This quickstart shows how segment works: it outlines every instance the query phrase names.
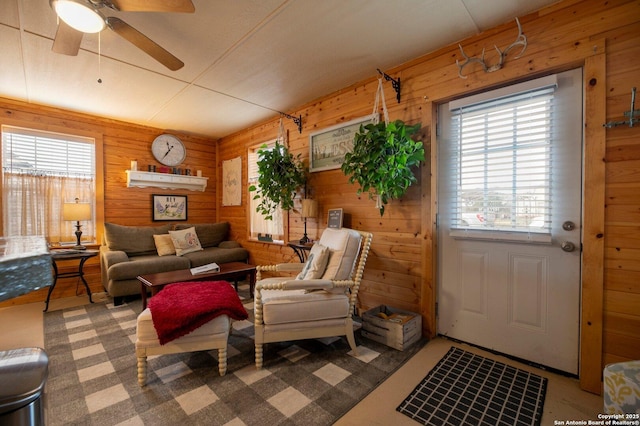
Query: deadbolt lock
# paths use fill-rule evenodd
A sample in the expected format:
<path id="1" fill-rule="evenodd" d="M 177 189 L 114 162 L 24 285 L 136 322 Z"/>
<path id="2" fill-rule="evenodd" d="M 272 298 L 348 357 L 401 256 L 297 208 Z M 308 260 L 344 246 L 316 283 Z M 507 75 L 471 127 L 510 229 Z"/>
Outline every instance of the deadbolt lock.
<path id="1" fill-rule="evenodd" d="M 562 226 L 562 228 L 566 231 L 571 231 L 575 229 L 575 223 L 574 223 L 571 221 L 565 221 Z"/>

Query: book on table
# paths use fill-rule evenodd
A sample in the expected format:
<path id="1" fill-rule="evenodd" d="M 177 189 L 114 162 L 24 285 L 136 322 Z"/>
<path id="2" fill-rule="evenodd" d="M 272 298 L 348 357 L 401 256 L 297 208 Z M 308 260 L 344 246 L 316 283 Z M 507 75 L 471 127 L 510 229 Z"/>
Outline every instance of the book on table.
<path id="1" fill-rule="evenodd" d="M 220 268 L 218 264 L 214 262 L 207 264 L 197 267 L 191 268 L 190 270 L 192 274 L 192 275 L 205 274 L 205 273 L 218 272 L 220 271 Z"/>

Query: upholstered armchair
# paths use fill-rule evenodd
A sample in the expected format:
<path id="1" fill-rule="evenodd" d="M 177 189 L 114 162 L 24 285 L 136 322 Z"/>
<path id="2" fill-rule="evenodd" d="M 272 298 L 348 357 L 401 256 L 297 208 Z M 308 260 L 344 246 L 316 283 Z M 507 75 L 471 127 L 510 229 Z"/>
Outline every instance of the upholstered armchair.
<path id="1" fill-rule="evenodd" d="M 357 301 L 357 296 L 373 234 L 346 228 L 338 229 L 327 228 L 323 233 L 319 242 L 312 247 L 306 263 L 288 263 L 273 265 L 258 265 L 254 302 L 256 367 L 261 368 L 263 364 L 263 345 L 266 343 L 338 336 L 345 336 L 352 350 L 357 353 L 353 330 L 353 317 Z M 275 275 L 262 279 L 262 273 L 267 271 Z M 289 276 L 276 276 L 284 272 Z"/>

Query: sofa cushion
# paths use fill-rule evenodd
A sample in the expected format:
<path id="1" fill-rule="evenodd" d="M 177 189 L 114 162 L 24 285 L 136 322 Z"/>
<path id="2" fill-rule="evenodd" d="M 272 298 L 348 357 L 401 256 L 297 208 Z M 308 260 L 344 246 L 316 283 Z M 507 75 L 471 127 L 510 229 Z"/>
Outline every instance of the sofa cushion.
<path id="1" fill-rule="evenodd" d="M 169 231 L 169 235 L 170 235 L 176 250 L 176 255 L 179 256 L 196 251 L 200 251 L 203 250 L 194 226 L 186 229 L 175 231 Z"/>
<path id="2" fill-rule="evenodd" d="M 187 254 L 183 257 L 189 260 L 192 268 L 204 265 L 213 262 L 220 264 L 232 262 L 245 262 L 248 258 L 249 255 L 247 250 L 241 247 L 225 249 L 226 248 L 212 247 L 203 249 L 203 251 L 196 251 Z"/>
<path id="3" fill-rule="evenodd" d="M 229 227 L 229 222 L 221 222 L 219 223 L 187 224 L 178 224 L 175 226 L 175 230 L 183 230 L 191 227 L 195 227 L 195 231 L 203 248 L 212 247 L 216 247 L 227 238 Z"/>
<path id="4" fill-rule="evenodd" d="M 110 250 L 123 251 L 129 255 L 139 255 L 144 254 L 157 253 L 153 235 L 162 234 L 167 234 L 171 228 L 170 224 L 155 227 L 137 226 L 127 226 L 110 223 L 104 223 L 106 244 Z"/>
<path id="5" fill-rule="evenodd" d="M 169 234 L 162 234 L 160 235 L 153 235 L 158 255 L 161 256 L 172 255 L 176 254 L 176 250 L 173 242 Z"/>
<path id="6" fill-rule="evenodd" d="M 323 232 L 319 243 L 330 248 L 330 254 L 328 263 L 322 278 L 332 280 L 345 280 L 349 279 L 360 249 L 361 236 L 357 231 L 346 228 L 337 229 L 327 228 Z"/>
<path id="7" fill-rule="evenodd" d="M 139 275 L 143 275 L 191 268 L 189 260 L 181 257 L 173 256 L 160 256 L 154 254 L 152 255 L 144 255 L 132 257 L 130 261 L 113 264 L 108 269 L 109 280 L 115 281 L 120 280 L 126 280 L 135 279 Z"/>
<path id="8" fill-rule="evenodd" d="M 329 248 L 318 243 L 315 243 L 311 249 L 304 267 L 301 272 L 297 275 L 296 279 L 303 280 L 316 279 L 322 277 L 323 274 L 326 268 L 329 257 Z"/>

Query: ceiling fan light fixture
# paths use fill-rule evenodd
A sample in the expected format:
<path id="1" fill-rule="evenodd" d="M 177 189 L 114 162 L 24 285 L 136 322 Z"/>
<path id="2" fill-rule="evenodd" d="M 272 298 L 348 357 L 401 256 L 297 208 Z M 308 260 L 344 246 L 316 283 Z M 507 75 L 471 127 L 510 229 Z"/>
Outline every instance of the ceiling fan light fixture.
<path id="1" fill-rule="evenodd" d="M 96 33 L 102 31 L 105 27 L 104 17 L 96 10 L 92 8 L 82 0 L 50 0 L 53 8 L 57 15 L 61 19 L 67 24 L 75 29 L 84 33 Z"/>

